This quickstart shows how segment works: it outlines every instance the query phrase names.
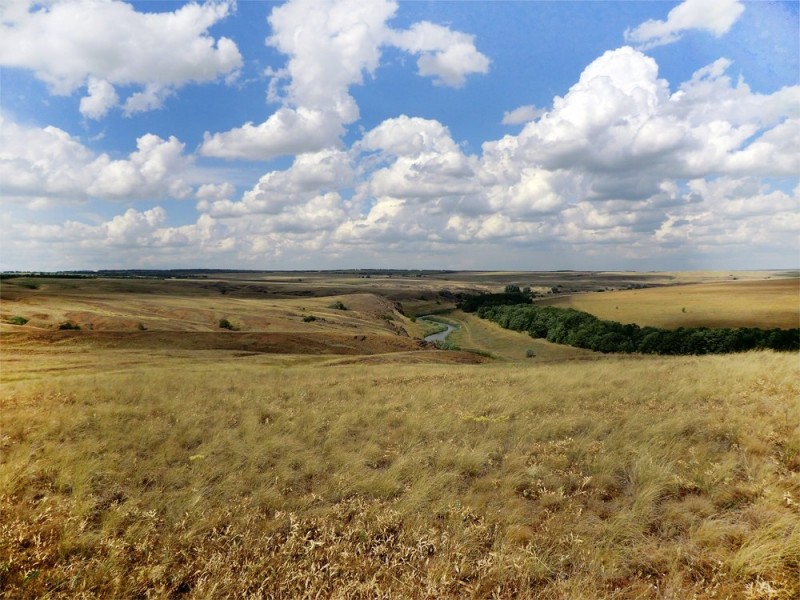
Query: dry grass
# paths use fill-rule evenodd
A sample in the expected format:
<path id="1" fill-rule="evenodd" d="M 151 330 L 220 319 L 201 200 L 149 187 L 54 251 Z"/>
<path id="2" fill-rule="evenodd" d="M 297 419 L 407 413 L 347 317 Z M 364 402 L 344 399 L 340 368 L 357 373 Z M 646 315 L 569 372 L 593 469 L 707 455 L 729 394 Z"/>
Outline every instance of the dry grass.
<path id="1" fill-rule="evenodd" d="M 796 575 L 800 562 L 800 397 L 796 356 L 761 353 L 722 357 L 599 361 L 528 368 L 499 363 L 475 367 L 404 365 L 255 364 L 220 355 L 213 369 L 187 358 L 174 365 L 157 361 L 104 371 L 65 372 L 48 380 L 4 383 L 0 419 L 0 589 L 6 597 L 266 596 L 289 597 L 726 598 L 793 598 L 800 592 Z"/>
<path id="2" fill-rule="evenodd" d="M 735 281 L 662 287 L 637 290 L 582 294 L 548 300 L 543 303 L 563 307 L 570 307 L 590 313 L 604 319 L 657 327 L 729 327 L 794 328 L 800 326 L 800 278 L 753 281 Z"/>
<path id="3" fill-rule="evenodd" d="M 768 353 L 680 358 L 583 356 L 456 312 L 458 345 L 491 352 L 503 360 L 487 362 L 475 354 L 419 350 L 412 337 L 422 326 L 403 317 L 389 300 L 361 292 L 333 297 L 288 297 L 310 284 L 290 278 L 253 284 L 224 282 L 40 281 L 38 290 L 2 283 L 2 313 L 33 318 L 33 324 L 0 326 L 0 598 L 208 597 L 441 598 L 793 598 L 800 595 L 800 370 L 796 355 Z M 342 278 L 322 286 L 339 293 L 365 284 Z M 55 331 L 59 318 L 81 319 L 81 331 Z M 380 281 L 413 297 L 413 282 L 387 279 Z M 258 292 L 258 286 L 282 286 L 283 298 Z M 218 330 L 218 319 L 228 318 L 240 332 Z M 526 348 L 536 346 L 536 359 L 522 358 Z M 351 310 L 328 308 L 337 299 Z"/>

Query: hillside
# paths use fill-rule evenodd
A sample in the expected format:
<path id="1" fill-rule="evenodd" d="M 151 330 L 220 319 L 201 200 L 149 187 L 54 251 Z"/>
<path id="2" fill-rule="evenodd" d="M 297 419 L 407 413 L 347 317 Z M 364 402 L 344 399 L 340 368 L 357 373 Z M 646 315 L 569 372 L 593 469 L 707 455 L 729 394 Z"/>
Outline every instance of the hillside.
<path id="1" fill-rule="evenodd" d="M 254 297 L 252 288 L 221 292 L 217 283 L 169 281 L 39 281 L 1 285 L 2 316 L 30 318 L 25 325 L 0 325 L 0 596 L 11 598 L 204 597 L 449 598 L 795 598 L 800 592 L 800 369 L 796 354 L 764 352 L 698 357 L 614 356 L 550 344 L 452 309 L 448 294 L 424 289 L 404 302 L 378 293 Z M 417 338 L 422 324 L 409 317 L 423 309 L 451 311 L 444 317 L 458 327 L 450 339 L 463 351 L 439 351 Z M 58 329 L 66 319 L 81 329 Z M 464 280 L 462 290 L 483 285 Z M 234 330 L 218 326 L 226 318 Z"/>

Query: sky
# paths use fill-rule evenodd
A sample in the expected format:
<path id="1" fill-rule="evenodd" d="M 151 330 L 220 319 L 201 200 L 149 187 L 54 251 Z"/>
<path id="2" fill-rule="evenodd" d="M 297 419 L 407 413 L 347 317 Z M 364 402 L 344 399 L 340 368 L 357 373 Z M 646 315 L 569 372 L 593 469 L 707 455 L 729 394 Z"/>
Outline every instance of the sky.
<path id="1" fill-rule="evenodd" d="M 104 0 L 1 0 L 0 11 L 0 270 L 215 268 L 270 270 L 372 268 L 500 270 L 697 270 L 800 268 L 800 2 L 724 0 L 582 2 L 329 0 L 167 2 Z"/>

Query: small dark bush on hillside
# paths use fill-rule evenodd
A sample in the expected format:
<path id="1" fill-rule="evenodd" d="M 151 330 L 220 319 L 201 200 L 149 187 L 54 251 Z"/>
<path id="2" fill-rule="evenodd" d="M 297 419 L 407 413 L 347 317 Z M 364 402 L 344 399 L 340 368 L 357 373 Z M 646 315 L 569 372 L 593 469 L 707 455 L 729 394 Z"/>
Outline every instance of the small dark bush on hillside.
<path id="1" fill-rule="evenodd" d="M 59 330 L 80 330 L 81 328 L 80 326 L 69 321 L 68 321 L 59 325 Z"/>
<path id="2" fill-rule="evenodd" d="M 337 301 L 328 306 L 328 308 L 339 310 L 349 310 L 347 306 L 340 301 Z"/>
<path id="3" fill-rule="evenodd" d="M 11 324 L 18 325 L 25 325 L 28 321 L 29 320 L 21 316 L 13 316 L 9 318 L 7 322 Z"/>
<path id="4" fill-rule="evenodd" d="M 219 327 L 225 329 L 231 330 L 232 331 L 236 331 L 237 329 L 230 321 L 224 318 L 219 320 Z"/>
<path id="5" fill-rule="evenodd" d="M 315 316 L 311 315 L 307 315 L 303 317 L 303 321 L 306 322 L 312 322 L 317 320 Z"/>

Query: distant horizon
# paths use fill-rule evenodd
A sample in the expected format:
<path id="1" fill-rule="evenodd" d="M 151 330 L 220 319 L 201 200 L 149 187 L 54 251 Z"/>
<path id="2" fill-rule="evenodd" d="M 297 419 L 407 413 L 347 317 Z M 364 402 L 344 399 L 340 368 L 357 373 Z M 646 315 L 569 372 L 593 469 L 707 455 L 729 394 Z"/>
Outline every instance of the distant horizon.
<path id="1" fill-rule="evenodd" d="M 56 0 L 13 2 L 0 8 L 0 216 L 4 225 L 0 251 L 0 268 L 68 270 L 75 264 L 92 268 L 182 268 L 199 262 L 217 268 L 284 270 L 335 269 L 365 263 L 387 268 L 507 269 L 616 270 L 648 271 L 766 269 L 787 259 L 800 261 L 800 7 L 797 1 L 692 0 L 661 2 L 434 2 L 316 0 L 183 2 Z"/>
<path id="2" fill-rule="evenodd" d="M 752 272 L 776 272 L 783 271 L 787 272 L 796 271 L 800 274 L 800 266 L 796 267 L 784 267 L 741 269 L 676 269 L 654 270 L 612 269 L 535 269 L 531 270 L 502 268 L 490 269 L 409 268 L 357 267 L 348 267 L 321 269 L 268 269 L 184 267 L 164 268 L 132 268 L 72 269 L 49 270 L 35 269 L 20 269 L 0 270 L 0 274 L 71 274 L 121 272 L 160 272 L 235 273 L 320 273 L 343 272 L 396 272 L 409 273 L 413 272 L 428 273 L 559 273 L 577 272 L 598 273 L 602 272 L 613 273 L 637 273 L 700 272 L 729 272 L 733 273 Z"/>

